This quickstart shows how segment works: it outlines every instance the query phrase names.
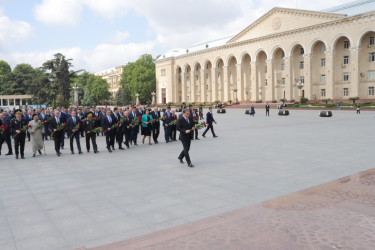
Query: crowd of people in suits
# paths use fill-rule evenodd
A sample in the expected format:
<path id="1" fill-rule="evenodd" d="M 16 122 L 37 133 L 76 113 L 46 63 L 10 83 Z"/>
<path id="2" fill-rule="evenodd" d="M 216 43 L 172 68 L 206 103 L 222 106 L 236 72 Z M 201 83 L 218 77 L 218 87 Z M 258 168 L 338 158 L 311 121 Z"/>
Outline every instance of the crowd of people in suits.
<path id="1" fill-rule="evenodd" d="M 119 150 L 124 150 L 124 147 L 138 146 L 138 141 L 139 133 L 143 136 L 142 143 L 148 142 L 149 145 L 158 144 L 161 125 L 164 129 L 165 138 L 166 144 L 177 140 L 176 135 L 178 130 L 180 133 L 179 139 L 183 141 L 181 137 L 185 138 L 185 131 L 181 132 L 181 128 L 178 127 L 179 121 L 175 111 L 168 107 L 161 111 L 158 107 L 150 108 L 131 106 L 132 107 L 110 109 L 105 107 L 101 108 L 93 107 L 81 108 L 66 108 L 58 107 L 54 110 L 46 108 L 41 108 L 34 110 L 10 110 L 6 111 L 0 110 L 0 156 L 3 143 L 7 145 L 8 149 L 7 155 L 13 155 L 12 138 L 14 139 L 14 152 L 17 159 L 25 159 L 24 151 L 26 139 L 31 142 L 33 157 L 35 157 L 37 153 L 42 154 L 42 150 L 45 150 L 44 141 L 53 139 L 56 153 L 59 157 L 65 145 L 65 139 L 68 137 L 71 154 L 75 154 L 75 143 L 79 155 L 83 153 L 80 139 L 85 136 L 85 147 L 88 154 L 92 148 L 95 154 L 99 152 L 96 141 L 96 137 L 101 135 L 105 137 L 107 152 L 113 152 L 116 143 Z M 191 106 L 180 115 L 180 118 L 188 111 L 192 126 L 198 123 L 203 117 L 203 109 L 195 109 Z M 207 128 L 202 135 L 204 137 L 210 128 L 214 137 L 217 137 L 214 132 L 212 124 L 214 121 L 212 114 L 212 108 L 207 114 Z M 198 129 L 191 134 L 191 139 L 199 140 L 198 135 Z M 190 166 L 190 159 L 186 158 Z"/>

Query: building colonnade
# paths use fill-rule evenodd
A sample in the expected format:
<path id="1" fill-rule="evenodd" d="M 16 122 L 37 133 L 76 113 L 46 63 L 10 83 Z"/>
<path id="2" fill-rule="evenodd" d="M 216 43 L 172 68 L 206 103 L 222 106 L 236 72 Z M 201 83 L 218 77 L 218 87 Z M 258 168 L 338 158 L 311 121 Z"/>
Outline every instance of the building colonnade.
<path id="1" fill-rule="evenodd" d="M 360 37 L 354 38 L 344 34 L 339 34 L 331 41 L 326 41 L 322 39 L 316 39 L 306 44 L 295 42 L 286 46 L 276 46 L 270 50 L 260 48 L 253 52 L 242 51 L 236 55 L 232 54 L 215 58 L 209 58 L 182 65 L 177 60 L 173 70 L 174 83 L 171 102 L 213 102 L 218 101 L 225 102 L 230 100 L 234 102 L 270 102 L 285 99 L 289 101 L 298 100 L 303 97 L 313 100 L 321 100 L 330 98 L 332 100 L 341 99 L 345 100 L 351 97 L 359 97 L 363 99 L 375 99 L 374 93 L 375 79 L 375 47 L 374 40 L 375 30 L 366 30 L 361 33 Z"/>

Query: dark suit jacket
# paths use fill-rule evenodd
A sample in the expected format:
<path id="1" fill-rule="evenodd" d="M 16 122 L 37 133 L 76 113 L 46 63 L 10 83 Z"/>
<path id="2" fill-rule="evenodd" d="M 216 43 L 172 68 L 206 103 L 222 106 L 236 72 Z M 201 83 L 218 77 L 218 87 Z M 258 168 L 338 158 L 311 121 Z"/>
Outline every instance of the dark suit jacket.
<path id="1" fill-rule="evenodd" d="M 180 133 L 180 140 L 183 141 L 191 140 L 192 139 L 194 134 L 192 130 L 190 133 L 186 134 L 186 130 L 191 130 L 194 126 L 193 120 L 189 117 L 189 124 L 186 120 L 184 116 L 183 116 L 179 118 L 177 122 L 177 129 Z"/>
<path id="2" fill-rule="evenodd" d="M 49 125 L 49 130 L 50 128 L 51 132 L 54 132 L 54 129 L 57 129 L 57 125 L 58 125 L 55 117 L 53 117 Z M 65 131 L 63 130 L 59 131 L 56 131 L 55 134 L 57 133 L 60 134 L 61 134 Z M 63 121 L 64 120 L 60 118 L 60 124 L 62 123 L 66 123 Z"/>
<path id="3" fill-rule="evenodd" d="M 211 112 L 207 112 L 206 116 L 206 120 L 207 124 L 212 125 L 213 121 L 214 123 L 215 121 Z"/>
<path id="4" fill-rule="evenodd" d="M 156 111 L 153 111 L 150 113 L 153 118 L 154 119 L 160 119 L 160 111 L 154 112 Z M 153 124 L 153 127 L 158 128 L 160 128 L 160 124 L 159 120 L 157 122 Z"/>
<path id="5" fill-rule="evenodd" d="M 172 120 L 172 113 L 169 113 L 169 116 L 167 112 L 164 112 L 163 116 L 164 114 L 165 117 L 169 117 L 163 121 L 163 126 L 168 125 Z"/>
<path id="6" fill-rule="evenodd" d="M 141 118 L 141 114 L 138 112 L 137 111 L 134 117 L 132 112 L 130 112 L 128 118 L 129 116 L 130 124 L 136 116 L 140 116 Z M 136 129 L 140 127 L 136 126 L 135 126 Z"/>
<path id="7" fill-rule="evenodd" d="M 72 131 L 77 124 L 82 122 L 81 121 L 81 120 L 76 117 L 76 123 L 73 122 L 73 118 L 72 117 L 68 118 L 67 123 L 68 132 L 67 130 L 67 132 L 69 137 L 72 133 Z"/>
<path id="8" fill-rule="evenodd" d="M 102 121 L 102 127 L 104 130 L 108 130 L 108 128 L 110 128 L 115 124 L 115 120 L 111 116 L 112 120 L 111 122 L 109 121 L 107 116 L 105 116 Z"/>

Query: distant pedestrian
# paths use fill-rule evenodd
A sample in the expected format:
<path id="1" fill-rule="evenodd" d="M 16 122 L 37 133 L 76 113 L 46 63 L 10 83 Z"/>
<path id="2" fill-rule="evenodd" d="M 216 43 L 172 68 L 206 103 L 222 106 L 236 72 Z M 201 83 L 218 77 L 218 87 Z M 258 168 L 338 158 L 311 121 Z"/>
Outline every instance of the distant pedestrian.
<path id="1" fill-rule="evenodd" d="M 269 116 L 269 112 L 270 106 L 267 101 L 265 108 L 266 108 L 266 116 Z"/>
<path id="2" fill-rule="evenodd" d="M 253 104 L 251 105 L 250 116 L 253 116 L 254 118 L 255 113 L 255 109 Z"/>
<path id="3" fill-rule="evenodd" d="M 337 107 L 336 105 L 338 111 L 340 111 L 340 105 L 341 104 L 337 103 Z"/>
<path id="4" fill-rule="evenodd" d="M 356 114 L 360 114 L 360 105 L 359 104 L 357 105 Z"/>

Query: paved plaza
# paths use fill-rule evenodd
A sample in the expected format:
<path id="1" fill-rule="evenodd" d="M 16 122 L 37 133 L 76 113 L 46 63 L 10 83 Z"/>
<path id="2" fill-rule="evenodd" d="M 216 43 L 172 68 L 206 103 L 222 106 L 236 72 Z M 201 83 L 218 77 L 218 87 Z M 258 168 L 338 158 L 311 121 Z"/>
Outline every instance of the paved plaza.
<path id="1" fill-rule="evenodd" d="M 142 145 L 123 151 L 117 150 L 110 154 L 105 149 L 105 137 L 98 137 L 99 154 L 70 155 L 67 138 L 62 157 L 58 158 L 54 152 L 53 141 L 46 142 L 47 156 L 31 157 L 30 143 L 26 143 L 26 160 L 16 160 L 11 156 L 0 156 L 0 249 L 36 249 L 56 250 L 82 247 L 91 248 L 195 221 L 258 203 L 366 170 L 374 167 L 372 159 L 373 151 L 374 112 L 368 111 L 356 116 L 355 111 L 333 112 L 334 116 L 330 118 L 319 118 L 318 111 L 292 110 L 289 117 L 276 116 L 277 110 L 271 110 L 271 117 L 265 117 L 264 110 L 257 110 L 255 118 L 244 114 L 244 110 L 227 110 L 226 114 L 213 114 L 216 121 L 215 130 L 218 136 L 215 140 L 209 132 L 207 138 L 192 142 L 191 154 L 193 169 L 179 163 L 177 157 L 182 148 L 181 142 L 165 143 L 161 132 L 159 145 Z M 3 154 L 7 150 L 3 144 Z"/>

